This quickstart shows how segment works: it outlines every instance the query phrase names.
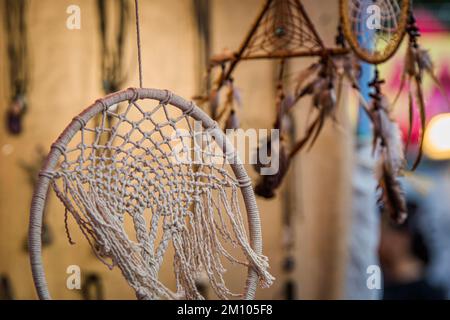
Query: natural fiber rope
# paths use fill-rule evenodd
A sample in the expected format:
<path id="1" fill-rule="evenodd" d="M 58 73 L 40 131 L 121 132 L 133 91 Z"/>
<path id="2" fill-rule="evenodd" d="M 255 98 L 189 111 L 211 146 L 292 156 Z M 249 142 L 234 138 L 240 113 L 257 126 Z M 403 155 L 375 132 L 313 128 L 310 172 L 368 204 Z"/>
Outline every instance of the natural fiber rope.
<path id="1" fill-rule="evenodd" d="M 118 266 L 140 299 L 173 298 L 203 299 L 195 285 L 195 279 L 199 272 L 205 272 L 215 293 L 221 298 L 241 296 L 253 299 L 258 278 L 263 286 L 269 286 L 274 279 L 268 272 L 268 259 L 261 254 L 262 246 L 258 212 L 250 181 L 237 156 L 233 158 L 233 164 L 209 161 L 217 156 L 213 146 L 217 145 L 223 152 L 222 159 L 232 147 L 222 132 L 215 127 L 215 123 L 197 107 L 168 91 L 148 89 L 130 89 L 106 97 L 78 116 L 54 144 L 46 164 L 43 168 L 33 200 L 30 224 L 30 251 L 35 283 L 41 298 L 49 298 L 43 273 L 40 251 L 40 229 L 42 210 L 49 184 L 77 223 L 99 259 L 110 268 Z M 191 128 L 185 136 L 176 131 L 189 117 L 202 122 L 208 144 L 202 147 L 202 156 L 199 162 L 180 162 L 171 160 L 173 138 L 184 148 L 197 133 Z M 244 295 L 233 293 L 227 287 L 223 276 L 225 272 L 223 261 L 248 266 L 249 271 Z M 177 289 L 174 293 L 158 280 L 158 273 L 170 241 L 174 249 L 174 267 Z M 99 114 L 111 116 L 118 120 L 110 130 L 103 122 L 92 127 L 91 119 Z M 238 199 L 239 190 L 241 190 L 247 213 L 250 233 L 248 238 Z M 131 240 L 124 228 L 124 215 L 132 217 L 136 240 Z M 241 248 L 245 261 L 235 258 L 223 244 Z M 137 99 L 155 98 L 160 101 L 156 107 L 144 108 Z M 128 100 L 129 106 L 121 112 L 108 109 L 110 105 Z M 105 132 L 111 133 L 108 142 L 99 138 Z M 136 111 L 141 120 L 129 118 L 132 110 Z M 149 209 L 152 214 L 150 219 L 146 219 L 143 213 Z M 149 121 L 154 124 L 142 127 L 143 121 Z M 158 140 L 151 138 L 157 133 L 162 134 Z M 177 135 L 163 134 L 166 129 Z M 180 110 L 177 116 L 173 113 L 177 106 Z M 165 119 L 154 120 L 157 114 Z M 138 139 L 132 132 L 143 137 Z"/>
<path id="2" fill-rule="evenodd" d="M 138 56 L 139 76 L 139 84 L 140 88 L 143 88 L 143 73 L 142 69 L 141 50 L 140 30 L 139 13 L 139 11 L 138 0 L 135 0 L 135 5 L 136 25 L 136 34 L 137 42 Z"/>

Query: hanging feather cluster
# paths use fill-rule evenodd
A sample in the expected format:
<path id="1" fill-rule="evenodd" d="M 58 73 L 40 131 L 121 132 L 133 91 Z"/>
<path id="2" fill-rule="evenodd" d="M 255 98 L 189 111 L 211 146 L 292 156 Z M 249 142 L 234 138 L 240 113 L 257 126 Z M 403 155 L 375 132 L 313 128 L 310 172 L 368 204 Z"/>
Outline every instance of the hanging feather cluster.
<path id="1" fill-rule="evenodd" d="M 317 115 L 315 119 L 309 124 L 304 137 L 294 147 L 293 152 L 290 152 L 292 156 L 299 151 L 309 143 L 309 149 L 313 146 L 323 128 L 326 119 L 330 118 L 336 121 L 336 114 L 338 102 L 336 87 L 336 80 L 337 78 L 336 67 L 330 58 L 324 58 L 318 63 L 312 65 L 303 72 L 297 80 L 295 92 L 294 104 L 296 104 L 302 99 L 307 96 L 311 97 L 312 104 L 309 117 L 315 109 Z"/>
<path id="2" fill-rule="evenodd" d="M 193 98 L 199 105 L 208 104 L 211 116 L 213 119 L 222 123 L 225 130 L 229 129 L 233 130 L 240 127 L 240 122 L 238 116 L 237 107 L 242 107 L 242 101 L 240 89 L 235 86 L 232 78 L 225 78 L 226 64 L 232 60 L 235 55 L 226 49 L 223 53 L 216 55 L 211 58 L 206 78 L 210 80 L 213 70 L 221 69 L 212 89 L 207 94 L 193 97 Z M 222 104 L 222 98 L 224 99 Z"/>
<path id="3" fill-rule="evenodd" d="M 260 175 L 256 184 L 255 189 L 256 194 L 267 199 L 273 198 L 275 195 L 275 191 L 281 184 L 288 170 L 290 163 L 290 157 L 286 149 L 285 142 L 282 138 L 278 143 L 272 143 L 271 139 L 268 138 L 263 140 L 257 150 L 257 160 L 254 166 L 255 171 Z M 276 173 L 271 175 L 264 174 L 262 168 L 277 167 L 274 163 L 276 160 L 278 164 L 278 169 Z M 270 160 L 267 164 L 262 164 L 265 162 L 259 157 L 265 153 Z M 262 147 L 265 152 L 260 152 Z"/>
<path id="4" fill-rule="evenodd" d="M 276 117 L 273 125 L 273 129 L 278 130 L 278 141 L 274 142 L 271 137 L 262 139 L 256 151 L 257 156 L 254 168 L 259 175 L 255 188 L 255 193 L 260 196 L 269 199 L 275 197 L 275 191 L 281 184 L 289 168 L 291 158 L 287 150 L 286 141 L 287 132 L 289 127 L 287 114 L 294 102 L 292 96 L 286 94 L 283 84 L 283 80 L 285 68 L 285 61 L 281 60 L 278 78 L 278 82 L 276 96 Z M 273 174 L 267 174 L 261 169 L 269 167 L 279 169 Z M 261 155 L 266 155 L 271 160 L 261 159 Z"/>
<path id="5" fill-rule="evenodd" d="M 372 121 L 374 134 L 373 149 L 378 158 L 375 172 L 378 183 L 378 187 L 381 193 L 379 200 L 383 207 L 384 211 L 388 213 L 393 221 L 399 224 L 403 223 L 407 217 L 407 209 L 404 191 L 399 180 L 405 165 L 405 160 L 401 135 L 401 132 L 397 123 L 392 120 L 389 114 L 389 105 L 386 97 L 382 95 L 380 87 L 383 81 L 378 80 L 378 72 L 377 70 L 375 79 L 370 85 L 375 88 L 375 93 L 372 94 L 372 104 L 369 110 L 369 115 Z"/>
<path id="6" fill-rule="evenodd" d="M 447 96 L 434 72 L 434 65 L 428 51 L 420 47 L 418 43 L 418 37 L 420 37 L 420 32 L 416 24 L 416 20 L 411 12 L 407 28 L 407 32 L 409 39 L 407 51 L 405 59 L 405 65 L 401 80 L 400 88 L 394 101 L 396 103 L 406 84 L 408 88 L 409 125 L 408 142 L 409 143 L 411 136 L 413 121 L 414 105 L 418 108 L 420 120 L 421 130 L 419 143 L 418 154 L 412 166 L 412 170 L 416 169 L 420 163 L 422 156 L 422 148 L 424 140 L 424 132 L 426 124 L 426 112 L 423 89 L 423 80 L 425 75 L 428 75 L 446 98 L 448 102 Z"/>

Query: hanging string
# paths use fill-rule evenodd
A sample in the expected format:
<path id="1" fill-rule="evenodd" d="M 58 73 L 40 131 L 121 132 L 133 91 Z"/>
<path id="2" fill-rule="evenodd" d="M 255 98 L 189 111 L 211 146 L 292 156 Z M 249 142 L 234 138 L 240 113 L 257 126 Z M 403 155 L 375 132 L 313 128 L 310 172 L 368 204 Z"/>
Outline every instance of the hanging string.
<path id="1" fill-rule="evenodd" d="M 141 51 L 140 31 L 139 22 L 139 13 L 138 0 L 135 0 L 136 23 L 136 34 L 137 40 L 138 56 L 139 76 L 139 82 L 140 88 L 143 88 L 143 81 L 142 70 Z"/>

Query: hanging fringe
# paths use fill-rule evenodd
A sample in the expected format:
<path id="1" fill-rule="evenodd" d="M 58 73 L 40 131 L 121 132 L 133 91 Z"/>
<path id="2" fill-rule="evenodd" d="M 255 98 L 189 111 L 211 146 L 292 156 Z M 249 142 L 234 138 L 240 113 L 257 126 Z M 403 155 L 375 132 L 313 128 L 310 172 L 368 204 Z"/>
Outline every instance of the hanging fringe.
<path id="1" fill-rule="evenodd" d="M 191 203 L 185 206 L 173 205 L 178 199 L 163 198 L 166 203 L 159 203 L 159 206 L 171 208 L 169 212 L 162 212 L 157 208 L 152 208 L 153 215 L 149 233 L 143 214 L 148 205 L 144 202 L 139 202 L 132 207 L 127 199 L 131 195 L 125 190 L 118 190 L 119 194 L 110 194 L 100 179 L 95 179 L 79 176 L 79 173 L 61 172 L 56 175 L 52 185 L 58 197 L 72 215 L 99 259 L 110 268 L 118 266 L 124 276 L 136 292 L 138 299 L 175 299 L 179 298 L 192 299 L 203 299 L 196 286 L 195 280 L 200 272 L 205 272 L 213 289 L 219 298 L 226 299 L 243 295 L 230 292 L 223 277 L 226 271 L 222 261 L 222 256 L 231 263 L 253 267 L 260 278 L 261 284 L 265 288 L 271 285 L 274 279 L 268 271 L 269 266 L 267 257 L 256 254 L 250 246 L 238 202 L 238 185 L 225 180 L 220 184 L 215 184 L 215 189 L 203 188 L 195 184 Z M 158 280 L 158 271 L 161 266 L 164 254 L 171 239 L 174 247 L 174 269 L 176 277 L 177 292 L 173 293 Z M 124 227 L 123 216 L 127 212 L 132 216 L 137 242 L 131 241 Z M 241 247 L 247 262 L 237 260 L 223 247 L 223 242 L 228 242 L 234 247 Z M 162 240 L 153 250 L 159 218 L 163 218 L 163 231 Z M 143 188 L 135 197 L 142 199 L 152 199 L 155 195 L 145 193 Z M 63 180 L 64 190 L 58 186 L 57 180 Z M 162 193 L 162 187 L 155 183 L 154 187 Z M 231 196 L 225 190 L 231 188 Z M 189 212 L 188 207 L 194 210 Z"/>

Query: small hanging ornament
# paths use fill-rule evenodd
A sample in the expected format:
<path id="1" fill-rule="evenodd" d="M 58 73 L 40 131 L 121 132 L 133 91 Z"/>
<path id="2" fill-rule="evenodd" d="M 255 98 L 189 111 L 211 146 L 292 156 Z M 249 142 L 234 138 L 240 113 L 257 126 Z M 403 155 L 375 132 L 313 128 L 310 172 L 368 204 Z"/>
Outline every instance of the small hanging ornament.
<path id="1" fill-rule="evenodd" d="M 5 9 L 4 7 L 6 27 L 7 48 L 9 64 L 9 78 L 11 94 L 11 100 L 6 112 L 6 126 L 10 134 L 17 135 L 23 131 L 23 119 L 27 109 L 27 100 L 26 98 L 28 89 L 29 67 L 27 53 L 28 49 L 27 38 L 27 29 L 26 16 L 27 0 L 4 0 Z"/>
<path id="2" fill-rule="evenodd" d="M 402 76 L 399 90 L 394 100 L 393 105 L 395 105 L 406 84 L 408 88 L 409 130 L 407 140 L 409 145 L 411 137 L 413 122 L 413 117 L 414 107 L 418 107 L 421 128 L 420 133 L 418 152 L 417 156 L 412 166 L 413 171 L 417 168 L 421 161 L 424 138 L 424 134 L 426 123 L 426 110 L 425 99 L 423 89 L 423 80 L 425 75 L 428 75 L 433 81 L 447 101 L 449 101 L 448 97 L 439 80 L 434 73 L 434 65 L 428 51 L 420 47 L 418 40 L 420 33 L 416 20 L 411 9 L 407 26 L 408 42 L 408 46 L 406 54 L 404 70 Z"/>
<path id="3" fill-rule="evenodd" d="M 342 25 L 342 29 L 346 39 L 351 47 L 353 52 L 362 60 L 372 64 L 379 64 L 387 61 L 396 53 L 404 37 L 410 6 L 410 0 L 379 0 L 375 1 L 361 0 L 340 0 L 340 16 Z"/>
<path id="4" fill-rule="evenodd" d="M 279 143 L 275 144 L 268 138 L 257 150 L 258 160 L 254 167 L 254 168 L 260 175 L 259 179 L 256 184 L 255 189 L 256 194 L 267 199 L 273 198 L 275 195 L 275 191 L 281 184 L 288 170 L 290 163 L 290 158 L 286 148 L 284 139 L 280 139 Z M 261 170 L 269 168 L 278 168 L 275 173 L 266 174 Z M 267 161 L 261 161 L 260 155 L 264 153 L 268 154 L 269 162 L 263 163 Z M 266 152 L 261 152 L 260 148 L 264 148 Z"/>
<path id="5" fill-rule="evenodd" d="M 407 209 L 405 195 L 404 191 L 398 178 L 402 175 L 405 163 L 405 160 L 400 130 L 398 124 L 391 119 L 389 112 L 389 107 L 387 99 L 381 92 L 381 85 L 385 82 L 379 79 L 379 74 L 377 69 L 374 80 L 369 84 L 376 91 L 371 94 L 372 100 L 372 104 L 368 112 L 373 124 L 374 135 L 373 140 L 373 151 L 378 157 L 376 168 L 376 176 L 381 194 L 379 201 L 383 208 L 389 215 L 393 221 L 399 224 L 403 223 L 407 217 Z"/>
<path id="6" fill-rule="evenodd" d="M 311 57 L 318 57 L 344 54 L 349 51 L 344 48 L 326 48 L 316 29 L 301 2 L 297 0 L 266 0 L 254 23 L 242 42 L 240 48 L 235 52 L 225 50 L 219 54 L 212 56 L 206 79 L 210 79 L 213 71 L 219 69 L 216 81 L 206 95 L 198 97 L 197 101 L 209 102 L 212 119 L 220 121 L 223 115 L 231 115 L 230 109 L 222 106 L 219 98 L 221 89 L 228 84 L 237 65 L 243 60 L 266 59 L 277 59 L 284 60 L 290 58 L 310 56 Z M 314 68 L 306 71 L 315 72 Z M 308 77 L 307 73 L 304 77 Z"/>
<path id="7" fill-rule="evenodd" d="M 15 97 L 7 111 L 7 115 L 6 119 L 7 123 L 7 127 L 10 133 L 16 135 L 20 134 L 22 131 L 22 121 L 27 109 L 25 97 L 20 95 Z"/>

